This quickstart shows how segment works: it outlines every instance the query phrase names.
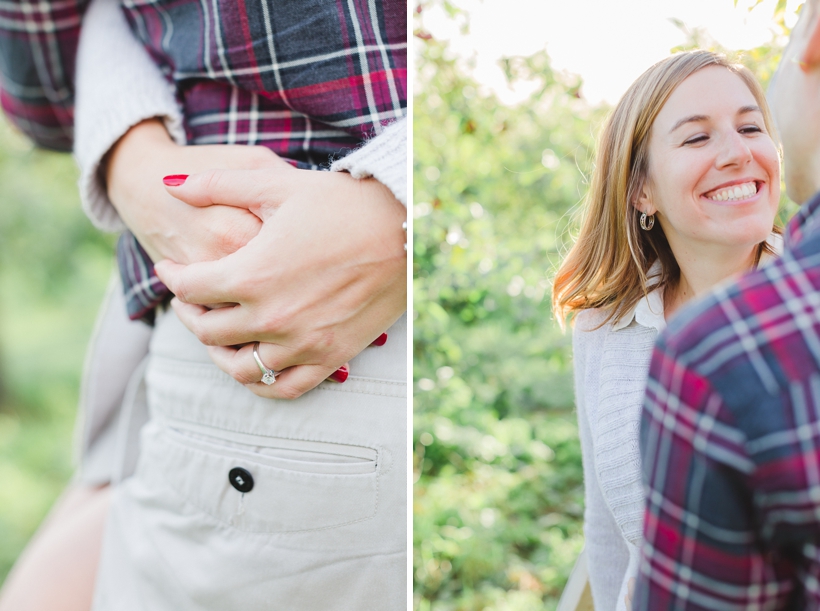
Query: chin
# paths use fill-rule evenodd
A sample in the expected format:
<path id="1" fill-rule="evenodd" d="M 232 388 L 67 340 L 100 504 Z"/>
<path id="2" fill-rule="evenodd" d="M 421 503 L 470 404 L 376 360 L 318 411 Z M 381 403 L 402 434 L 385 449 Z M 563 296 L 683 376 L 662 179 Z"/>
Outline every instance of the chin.
<path id="1" fill-rule="evenodd" d="M 725 246 L 738 247 L 752 247 L 768 239 L 772 231 L 773 221 L 768 218 L 760 220 L 754 219 L 746 219 L 748 222 L 740 223 L 736 226 L 734 231 L 728 231 L 723 234 L 721 241 Z"/>

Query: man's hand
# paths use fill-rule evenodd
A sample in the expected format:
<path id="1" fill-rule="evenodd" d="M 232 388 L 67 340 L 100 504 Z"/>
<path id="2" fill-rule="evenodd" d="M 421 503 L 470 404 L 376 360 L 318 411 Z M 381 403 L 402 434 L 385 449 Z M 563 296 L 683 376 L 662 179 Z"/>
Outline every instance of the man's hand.
<path id="1" fill-rule="evenodd" d="M 259 395 L 274 398 L 294 398 L 316 386 L 385 331 L 406 309 L 406 271 L 405 234 L 401 227 L 407 211 L 386 187 L 373 180 L 356 180 L 346 174 L 300 170 L 284 165 L 257 170 L 213 171 L 192 175 L 180 186 L 168 187 L 168 192 L 198 210 L 221 204 L 254 214 L 265 221 L 258 235 L 236 252 L 217 261 L 184 265 L 165 260 L 156 265 L 156 273 L 177 297 L 171 304 L 182 321 L 210 350 L 215 363 L 243 384 L 261 378 L 249 344 L 237 350 L 231 347 L 262 340 L 259 353 L 265 365 L 278 372 L 285 370 L 272 387 L 258 383 L 248 386 Z M 234 303 L 232 307 L 210 310 L 200 305 L 214 303 Z"/>
<path id="2" fill-rule="evenodd" d="M 161 181 L 165 175 L 196 172 L 212 169 L 249 169 L 289 165 L 267 148 L 248 146 L 178 146 L 173 142 L 159 119 L 152 119 L 134 126 L 112 149 L 105 168 L 108 195 L 123 220 L 154 261 L 168 258 L 181 263 L 215 260 L 235 251 L 256 235 L 261 227 L 261 220 L 246 210 L 224 206 L 197 208 L 189 206 L 170 196 Z"/>

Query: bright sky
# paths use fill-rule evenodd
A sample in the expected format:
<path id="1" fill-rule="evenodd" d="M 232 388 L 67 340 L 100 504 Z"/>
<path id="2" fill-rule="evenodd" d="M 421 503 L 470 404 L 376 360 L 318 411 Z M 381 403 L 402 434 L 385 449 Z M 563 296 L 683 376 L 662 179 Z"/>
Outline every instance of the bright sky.
<path id="1" fill-rule="evenodd" d="M 752 11 L 748 10 L 757 0 L 739 0 L 736 9 L 732 0 L 457 0 L 458 5 L 468 10 L 470 17 L 470 34 L 465 37 L 459 33 L 458 26 L 439 9 L 427 10 L 422 16 L 424 28 L 436 38 L 449 40 L 451 49 L 463 58 L 476 57 L 474 77 L 497 92 L 504 102 L 513 103 L 526 95 L 526 86 L 514 92 L 508 88 L 497 62 L 500 57 L 512 55 L 529 55 L 543 48 L 547 48 L 554 68 L 581 75 L 584 80 L 583 94 L 592 104 L 601 101 L 616 102 L 631 82 L 653 63 L 669 55 L 670 48 L 684 42 L 685 35 L 671 23 L 670 18 L 680 19 L 690 28 L 704 28 L 717 42 L 730 49 L 743 49 L 755 47 L 771 39 L 773 28 L 772 18 L 776 0 L 765 0 Z M 792 15 L 803 0 L 787 0 L 787 25 L 792 26 L 797 19 Z"/>

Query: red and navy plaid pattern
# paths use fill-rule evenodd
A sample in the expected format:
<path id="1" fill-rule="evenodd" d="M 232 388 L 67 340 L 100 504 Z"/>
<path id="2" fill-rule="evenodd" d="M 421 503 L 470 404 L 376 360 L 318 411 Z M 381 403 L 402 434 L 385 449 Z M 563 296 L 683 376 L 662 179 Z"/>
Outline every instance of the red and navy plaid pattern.
<path id="1" fill-rule="evenodd" d="M 263 144 L 284 157 L 316 166 L 325 165 L 330 157 L 356 146 L 385 123 L 404 116 L 406 105 L 406 1 L 398 0 L 363 1 L 291 0 L 248 2 L 241 0 L 154 0 L 150 2 L 124 1 L 124 11 L 134 30 L 174 86 L 183 109 L 188 140 L 194 144 Z"/>
<path id="2" fill-rule="evenodd" d="M 382 126 L 406 114 L 406 2 L 402 0 L 284 0 L 253 3 L 242 0 L 154 0 L 150 2 L 124 0 L 123 9 L 134 31 L 175 88 L 182 110 L 189 144 L 245 144 L 266 146 L 298 167 L 320 169 L 381 130 Z M 117 252 L 131 318 L 151 317 L 154 307 L 168 297 L 168 290 L 155 278 L 151 261 L 129 233 L 120 238 Z M 66 23 L 64 37 L 78 36 L 81 7 L 77 1 L 67 1 L 74 9 L 76 24 Z M 40 42 L 22 46 L 20 52 L 31 58 L 43 53 Z M 65 62 L 75 47 L 65 48 Z M 64 3 L 52 0 L 52 8 Z M 7 28 L 0 20 L 0 33 Z M 26 131 L 37 139 L 34 129 Z"/>
<path id="3" fill-rule="evenodd" d="M 647 497 L 641 567 L 633 605 L 635 610 L 682 609 L 820 609 L 820 224 L 820 193 L 789 223 L 785 251 L 779 260 L 713 292 L 708 298 L 681 312 L 659 338 L 651 363 L 641 431 L 641 446 Z"/>
<path id="4" fill-rule="evenodd" d="M 29 0 L 7 0 L 0 3 L 0 104 L 10 120 L 43 147 L 61 151 L 70 151 L 73 137 L 73 98 L 74 68 L 80 22 L 89 0 L 61 0 L 48 2 Z"/>

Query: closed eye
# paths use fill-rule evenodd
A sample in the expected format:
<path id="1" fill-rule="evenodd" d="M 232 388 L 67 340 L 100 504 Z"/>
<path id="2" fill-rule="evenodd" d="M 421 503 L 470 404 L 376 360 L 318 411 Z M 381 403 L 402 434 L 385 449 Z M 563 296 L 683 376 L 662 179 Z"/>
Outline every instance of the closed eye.
<path id="1" fill-rule="evenodd" d="M 762 133 L 763 130 L 759 127 L 755 125 L 748 125 L 740 128 L 738 131 L 742 134 Z"/>
<path id="2" fill-rule="evenodd" d="M 709 137 L 704 134 L 700 134 L 702 135 L 695 136 L 684 141 L 683 145 L 691 144 L 695 144 L 706 141 Z"/>

